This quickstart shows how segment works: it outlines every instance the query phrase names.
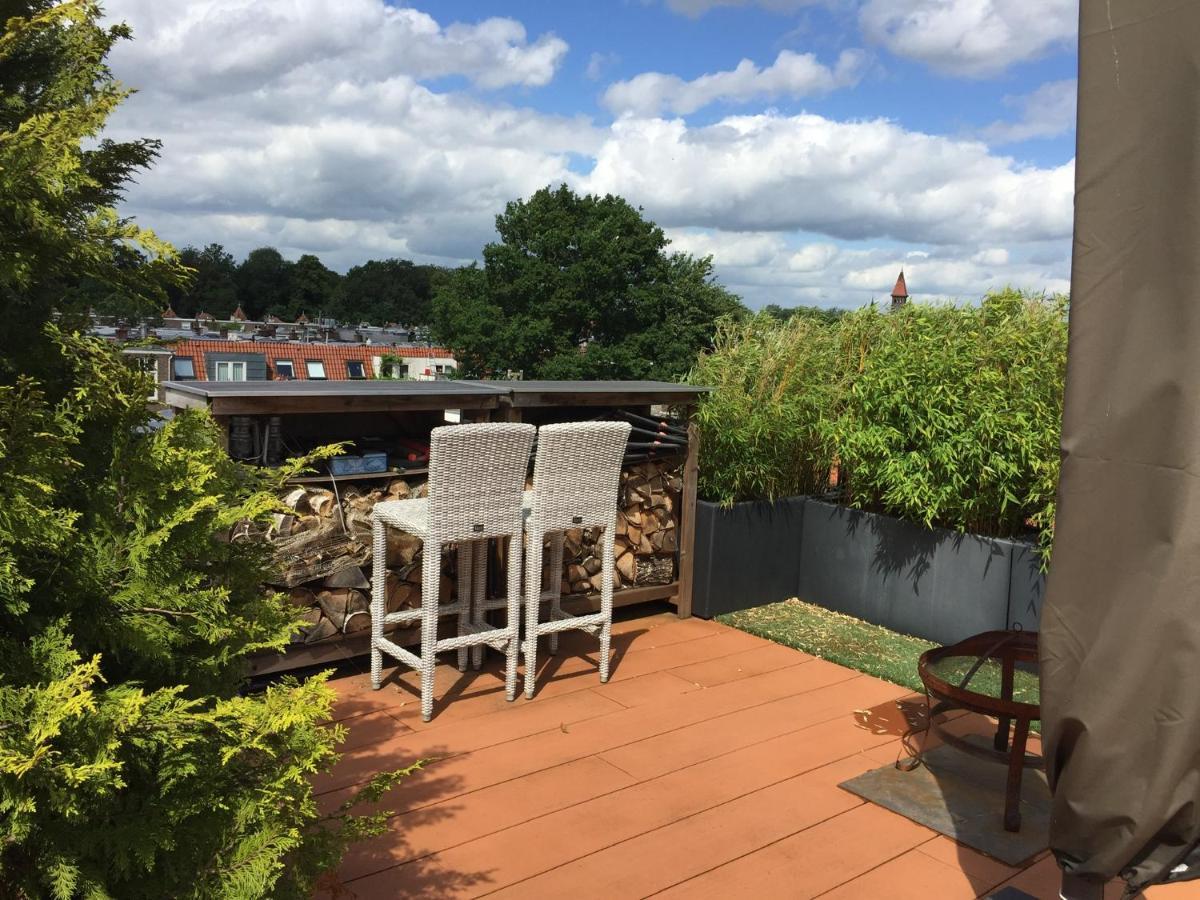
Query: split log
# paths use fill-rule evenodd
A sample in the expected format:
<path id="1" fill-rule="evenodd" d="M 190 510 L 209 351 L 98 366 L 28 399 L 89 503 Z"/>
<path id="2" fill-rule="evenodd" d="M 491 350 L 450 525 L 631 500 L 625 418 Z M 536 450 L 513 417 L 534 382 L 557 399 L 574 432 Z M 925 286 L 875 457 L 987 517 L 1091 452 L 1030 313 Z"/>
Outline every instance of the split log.
<path id="1" fill-rule="evenodd" d="M 320 609 L 313 607 L 317 619 L 313 624 L 302 629 L 304 633 L 303 640 L 304 644 L 311 644 L 334 637 L 340 633 L 330 620 L 322 615 Z"/>
<path id="2" fill-rule="evenodd" d="M 293 588 L 289 593 L 289 600 L 292 605 L 301 608 L 309 608 L 317 605 L 317 601 L 316 592 L 309 588 L 305 587 Z"/>
<path id="3" fill-rule="evenodd" d="M 405 567 L 413 564 L 422 547 L 422 540 L 412 535 L 393 529 L 387 529 L 387 564 L 392 566 Z"/>
<path id="4" fill-rule="evenodd" d="M 421 598 L 421 585 L 409 583 L 396 573 L 388 572 L 386 582 L 386 608 L 389 613 L 420 607 Z"/>
<path id="5" fill-rule="evenodd" d="M 636 585 L 650 585 L 669 584 L 674 578 L 674 561 L 672 557 L 637 557 L 637 570 Z"/>
<path id="6" fill-rule="evenodd" d="M 351 588 L 370 591 L 371 583 L 361 567 L 350 566 L 326 577 L 324 581 L 324 587 L 332 589 L 341 588 Z"/>
<path id="7" fill-rule="evenodd" d="M 345 631 L 347 621 L 357 614 L 369 612 L 369 601 L 363 592 L 347 588 L 325 589 L 317 594 L 318 603 L 325 616 L 340 630 Z"/>
<path id="8" fill-rule="evenodd" d="M 306 499 L 308 494 L 304 488 L 297 487 L 288 492 L 282 499 L 282 503 L 290 509 L 301 512 L 309 510 Z M 300 508 L 303 504 L 303 509 Z"/>
<path id="9" fill-rule="evenodd" d="M 306 501 L 312 512 L 323 517 L 332 516 L 336 506 L 336 500 L 333 492 L 325 489 L 310 489 L 307 493 Z"/>
<path id="10" fill-rule="evenodd" d="M 616 559 L 615 566 L 616 570 L 620 575 L 623 582 L 630 583 L 634 582 L 637 574 L 636 559 L 635 555 L 631 551 L 627 551 Z"/>

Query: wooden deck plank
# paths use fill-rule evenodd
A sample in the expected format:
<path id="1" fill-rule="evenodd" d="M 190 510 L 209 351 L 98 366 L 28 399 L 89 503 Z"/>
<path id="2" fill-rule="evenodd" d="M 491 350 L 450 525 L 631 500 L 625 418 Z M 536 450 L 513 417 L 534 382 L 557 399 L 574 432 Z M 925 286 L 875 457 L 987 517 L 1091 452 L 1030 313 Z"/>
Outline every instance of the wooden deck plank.
<path id="1" fill-rule="evenodd" d="M 495 785 L 454 800 L 391 818 L 387 833 L 351 848 L 339 872 L 342 879 L 347 880 L 375 873 L 493 833 L 577 804 L 632 784 L 633 778 L 595 757 L 589 757 L 529 775 L 524 778 Z"/>
<path id="2" fill-rule="evenodd" d="M 331 773 L 317 778 L 314 783 L 318 794 L 365 781 L 381 769 L 383 759 L 395 764 L 406 765 L 419 759 L 446 759 L 528 737 L 547 730 L 567 728 L 576 723 L 627 709 L 616 702 L 591 691 L 580 691 L 534 704 L 520 704 L 510 709 L 454 723 L 433 731 L 411 731 L 401 727 L 392 735 L 373 744 L 361 746 L 344 753 L 341 760 Z"/>
<path id="3" fill-rule="evenodd" d="M 814 658 L 810 655 L 779 644 L 756 645 L 742 652 L 716 659 L 707 660 L 669 670 L 672 674 L 701 687 L 711 687 L 731 681 L 809 661 Z"/>
<path id="4" fill-rule="evenodd" d="M 476 876 L 485 873 L 489 891 L 538 875 L 573 860 L 688 817 L 843 758 L 855 756 L 860 749 L 884 738 L 856 727 L 847 716 L 817 725 L 626 788 L 447 850 L 429 858 L 349 883 L 362 897 L 385 896 L 387 889 L 401 893 L 416 891 L 432 871 L 445 871 L 448 885 L 461 881 L 464 874 L 472 875 L 472 891 L 481 892 Z"/>
<path id="5" fill-rule="evenodd" d="M 650 831 L 501 890 L 492 897 L 558 898 L 570 895 L 575 900 L 606 900 L 613 897 L 646 897 L 769 844 L 861 804 L 862 800 L 836 787 L 837 782 L 853 776 L 857 762 L 840 761 L 759 790 Z"/>
<path id="6" fill-rule="evenodd" d="M 489 652 L 487 667 L 479 672 L 460 673 L 454 666 L 444 662 L 437 667 L 435 678 L 435 716 L 429 724 L 421 721 L 418 680 L 414 671 L 393 665 L 385 669 L 385 679 L 380 691 L 373 691 L 367 677 L 353 674 L 330 682 L 342 703 L 351 703 L 358 714 L 369 711 L 386 711 L 416 731 L 435 729 L 446 723 L 503 710 L 511 705 L 506 701 L 499 655 Z M 628 680 L 642 674 L 688 664 L 711 654 L 714 659 L 753 646 L 753 637 L 696 619 L 681 621 L 672 617 L 667 625 L 646 628 L 628 627 L 613 636 L 614 661 L 611 676 L 614 681 Z M 571 650 L 565 639 L 557 657 L 539 656 L 539 696 L 553 696 L 598 685 L 596 641 L 588 638 L 579 649 Z M 703 648 L 686 650 L 682 647 L 694 641 L 714 641 Z"/>
<path id="7" fill-rule="evenodd" d="M 963 870 L 930 857 L 914 849 L 888 861 L 822 895 L 827 900 L 859 900 L 870 897 L 886 897 L 891 900 L 974 900 L 996 884 L 988 884 L 986 879 L 975 879 Z"/>
<path id="8" fill-rule="evenodd" d="M 829 681 L 817 689 L 717 717 L 601 753 L 602 758 L 640 779 L 647 779 L 816 724 L 843 716 L 865 700 L 884 699 L 889 691 L 893 696 L 900 691 L 895 686 L 887 687 L 844 678 L 838 681 Z M 844 676 L 845 670 L 817 660 L 806 672 L 813 674 L 823 673 L 828 679 Z"/>
<path id="9" fill-rule="evenodd" d="M 595 754 L 767 702 L 805 692 L 855 676 L 851 671 L 820 661 L 813 662 L 700 691 L 683 694 L 670 706 L 636 707 L 605 715 L 602 720 L 585 720 L 567 728 L 554 727 L 530 736 L 451 758 L 435 764 L 438 776 L 444 780 L 452 775 L 463 793 L 576 759 Z M 347 789 L 370 778 L 391 754 L 369 748 L 347 754 L 331 773 L 318 779 L 317 793 Z M 433 796 L 417 782 L 402 793 L 422 804 L 446 799 L 445 795 Z M 534 707 L 537 701 L 522 706 Z"/>
<path id="10" fill-rule="evenodd" d="M 784 839 L 677 885 L 659 895 L 662 899 L 725 900 L 730 897 L 781 898 L 814 898 L 928 841 L 934 834 L 926 828 L 871 804 L 862 804 Z"/>
<path id="11" fill-rule="evenodd" d="M 438 667 L 439 713 L 430 724 L 421 722 L 411 672 L 377 693 L 370 690 L 364 659 L 348 661 L 331 684 L 341 697 L 332 717 L 350 730 L 344 760 L 321 786 L 320 806 L 325 810 L 345 800 L 370 775 L 432 754 L 445 757 L 400 785 L 377 808 L 395 811 L 386 833 L 351 850 L 339 874 L 347 897 L 478 896 L 498 891 L 525 897 L 643 896 L 661 890 L 669 897 L 970 897 L 1011 885 L 1036 896 L 1056 896 L 1059 875 L 1053 858 L 1045 854 L 1023 870 L 1008 867 L 836 788 L 838 782 L 896 759 L 902 734 L 920 719 L 923 697 L 706 620 L 678 618 L 666 611 L 614 623 L 614 679 L 604 686 L 596 678 L 595 640 L 586 634 L 565 634 L 558 657 L 542 656 L 537 698 L 506 703 L 496 654 L 490 654 L 485 672 L 463 674 L 447 664 Z M 1200 900 L 1200 884 L 1191 883 L 1147 891 L 1149 900 Z M 989 732 L 990 722 L 963 714 L 949 726 L 958 733 Z M 1121 885 L 1113 884 L 1105 897 L 1118 898 Z"/>

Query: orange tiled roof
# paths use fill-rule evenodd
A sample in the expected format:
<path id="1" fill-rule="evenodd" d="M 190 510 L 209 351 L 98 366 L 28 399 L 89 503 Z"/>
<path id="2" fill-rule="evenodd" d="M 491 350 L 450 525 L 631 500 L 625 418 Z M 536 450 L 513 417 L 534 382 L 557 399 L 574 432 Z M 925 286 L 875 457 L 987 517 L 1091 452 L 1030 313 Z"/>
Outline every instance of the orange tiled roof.
<path id="1" fill-rule="evenodd" d="M 305 344 L 267 341 L 238 341 L 185 339 L 174 344 L 173 348 L 175 357 L 187 357 L 193 360 L 197 380 L 207 380 L 206 353 L 260 353 L 266 358 L 268 378 L 276 378 L 276 360 L 292 360 L 295 380 L 308 380 L 306 361 L 321 361 L 324 365 L 326 380 L 350 380 L 347 363 L 361 361 L 366 378 L 374 378 L 374 358 L 390 355 L 406 358 L 451 358 L 451 353 L 444 348 L 413 348 L 358 344 L 314 343 Z"/>
<path id="2" fill-rule="evenodd" d="M 907 298 L 908 294 L 903 270 L 901 270 L 892 292 L 891 296 L 895 298 Z"/>

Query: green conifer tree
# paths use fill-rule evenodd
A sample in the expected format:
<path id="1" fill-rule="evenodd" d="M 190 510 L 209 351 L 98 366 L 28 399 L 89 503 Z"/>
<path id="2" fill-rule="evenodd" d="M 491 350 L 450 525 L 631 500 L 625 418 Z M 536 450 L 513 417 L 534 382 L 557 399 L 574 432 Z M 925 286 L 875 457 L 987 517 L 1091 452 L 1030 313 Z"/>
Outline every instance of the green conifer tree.
<path id="1" fill-rule="evenodd" d="M 84 279 L 154 310 L 165 286 L 186 277 L 171 248 L 113 210 L 131 174 L 152 162 L 155 143 L 98 141 L 106 118 L 125 95 L 103 64 L 111 45 L 129 34 L 124 26 L 102 27 L 98 5 L 86 0 L 16 0 L 4 4 L 0 49 L 0 380 L 0 897 L 117 898 L 310 896 L 317 877 L 336 863 L 346 842 L 381 828 L 380 818 L 318 813 L 309 778 L 332 764 L 341 731 L 325 726 L 335 698 L 322 679 L 281 683 L 259 694 L 240 694 L 246 654 L 285 645 L 295 625 L 295 611 L 260 586 L 268 559 L 260 535 L 275 501 L 272 477 L 228 460 L 211 419 L 191 412 L 162 424 L 145 407 L 149 384 L 104 344 L 80 334 L 83 310 L 70 289 Z M 374 800 L 403 772 L 378 777 L 366 793 Z"/>

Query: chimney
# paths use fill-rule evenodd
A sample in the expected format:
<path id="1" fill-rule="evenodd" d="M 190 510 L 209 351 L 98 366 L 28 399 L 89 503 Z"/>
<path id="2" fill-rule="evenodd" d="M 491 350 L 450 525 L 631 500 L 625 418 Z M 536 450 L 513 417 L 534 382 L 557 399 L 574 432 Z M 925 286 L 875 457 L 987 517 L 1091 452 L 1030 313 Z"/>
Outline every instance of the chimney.
<path id="1" fill-rule="evenodd" d="M 909 296 L 906 285 L 903 269 L 901 269 L 891 295 L 892 302 L 891 307 L 895 309 L 906 304 Z"/>

